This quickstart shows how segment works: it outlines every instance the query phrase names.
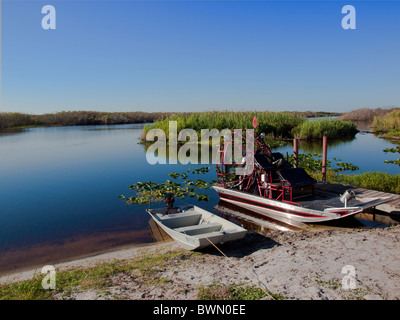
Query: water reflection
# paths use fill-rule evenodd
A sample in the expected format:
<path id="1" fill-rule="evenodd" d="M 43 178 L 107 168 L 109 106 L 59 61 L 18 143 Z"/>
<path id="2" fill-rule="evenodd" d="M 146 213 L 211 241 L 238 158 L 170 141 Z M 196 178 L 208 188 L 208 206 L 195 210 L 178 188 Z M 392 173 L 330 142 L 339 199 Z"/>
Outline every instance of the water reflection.
<path id="1" fill-rule="evenodd" d="M 320 140 L 302 140 L 298 142 L 299 148 L 299 150 L 303 152 L 304 153 L 317 153 L 321 154 L 322 152 L 322 139 Z M 336 139 L 329 139 L 327 140 L 327 144 L 328 150 L 336 148 L 339 148 L 355 140 L 357 138 L 355 137 L 350 137 L 352 138 Z M 293 146 L 293 143 L 290 144 Z"/>
<path id="2" fill-rule="evenodd" d="M 1 136 L 14 135 L 23 133 L 27 130 L 25 129 L 0 129 L 0 138 Z"/>
<path id="3" fill-rule="evenodd" d="M 164 146 L 161 148 L 151 148 L 152 144 L 151 142 L 141 143 L 144 148 L 146 155 L 147 160 L 151 163 L 168 164 L 180 164 L 184 165 L 191 164 L 201 164 L 208 165 L 213 163 L 215 164 L 217 158 L 219 147 L 218 145 L 201 145 L 189 143 L 185 144 L 178 144 L 175 151 L 174 149 L 170 149 L 167 143 L 163 144 Z"/>

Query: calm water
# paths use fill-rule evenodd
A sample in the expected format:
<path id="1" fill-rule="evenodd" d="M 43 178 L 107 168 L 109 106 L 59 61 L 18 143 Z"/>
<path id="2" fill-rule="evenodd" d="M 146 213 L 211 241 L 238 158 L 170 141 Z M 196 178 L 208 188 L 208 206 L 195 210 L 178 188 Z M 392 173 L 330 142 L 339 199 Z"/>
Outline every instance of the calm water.
<path id="1" fill-rule="evenodd" d="M 0 133 L 0 273 L 35 265 L 51 264 L 74 257 L 127 245 L 149 243 L 153 241 L 148 225 L 148 216 L 143 207 L 138 205 L 126 206 L 123 200 L 117 199 L 120 194 L 131 195 L 128 186 L 139 181 L 165 181 L 168 173 L 185 171 L 203 165 L 149 165 L 146 160 L 144 146 L 138 143 L 142 129 L 141 125 L 122 125 L 120 126 L 102 126 L 34 128 L 13 134 Z M 336 157 L 359 166 L 361 172 L 371 170 L 381 170 L 399 174 L 399 167 L 383 163 L 387 159 L 396 159 L 396 155 L 383 153 L 382 149 L 395 146 L 391 143 L 375 137 L 371 134 L 358 134 L 354 140 L 331 145 L 328 150 L 328 158 Z M 202 202 L 201 206 L 210 211 L 220 200 L 214 190 L 208 190 L 211 197 L 210 202 Z M 321 152 L 322 146 L 300 144 L 300 152 Z M 216 179 L 213 169 L 208 174 L 198 177 L 207 180 Z M 277 149 L 283 153 L 292 152 L 292 146 Z"/>
<path id="2" fill-rule="evenodd" d="M 391 141 L 379 138 L 370 133 L 361 132 L 356 135 L 355 138 L 345 141 L 338 140 L 334 141 L 328 141 L 328 150 L 327 154 L 328 160 L 332 160 L 335 158 L 344 162 L 352 163 L 360 168 L 360 169 L 354 173 L 360 173 L 370 171 L 384 171 L 392 173 L 400 173 L 400 169 L 398 166 L 391 164 L 386 164 L 384 160 L 394 160 L 399 158 L 400 154 L 388 153 L 383 152 L 384 149 L 389 148 L 394 148 L 398 145 Z M 320 142 L 299 142 L 299 153 L 315 153 L 322 154 L 322 138 Z M 278 148 L 275 150 L 285 155 L 287 151 L 289 154 L 293 153 L 293 145 Z M 332 164 L 337 163 L 334 160 Z"/>

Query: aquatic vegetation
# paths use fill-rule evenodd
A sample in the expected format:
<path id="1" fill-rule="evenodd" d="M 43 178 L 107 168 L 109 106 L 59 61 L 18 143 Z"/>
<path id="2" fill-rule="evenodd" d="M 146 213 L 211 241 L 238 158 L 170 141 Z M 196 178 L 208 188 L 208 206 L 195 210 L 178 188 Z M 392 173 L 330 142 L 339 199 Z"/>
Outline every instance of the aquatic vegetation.
<path id="1" fill-rule="evenodd" d="M 314 175 L 322 171 L 322 155 L 317 153 L 308 153 L 304 154 L 298 154 L 298 160 L 299 166 L 306 170 L 310 175 Z M 359 170 L 359 167 L 351 163 L 344 162 L 340 159 L 334 158 L 331 160 L 327 160 L 327 169 L 335 173 L 346 171 L 355 171 Z M 288 162 L 294 165 L 294 154 L 291 154 L 288 158 Z"/>
<path id="2" fill-rule="evenodd" d="M 386 154 L 387 152 L 394 153 L 400 153 L 400 146 L 395 147 L 397 148 L 387 148 L 383 150 Z M 390 164 L 394 164 L 398 166 L 400 166 L 400 159 L 395 159 L 397 160 L 385 160 L 385 163 Z"/>
<path id="3" fill-rule="evenodd" d="M 205 189 L 210 189 L 215 181 L 209 182 L 200 179 L 192 180 L 188 179 L 188 174 L 190 169 L 185 173 L 178 173 L 174 172 L 167 175 L 176 180 L 181 177 L 183 183 L 167 180 L 162 183 L 158 183 L 149 181 L 145 182 L 138 182 L 130 186 L 129 189 L 136 190 L 136 195 L 128 197 L 120 194 L 119 198 L 125 200 L 127 204 L 144 204 L 162 201 L 167 193 L 173 193 L 175 197 L 183 199 L 187 196 L 192 198 L 196 196 L 198 201 L 208 201 L 210 196 L 199 193 L 200 190 Z M 191 174 L 204 174 L 208 172 L 210 168 L 208 167 L 204 167 L 200 168 L 196 168 Z"/>

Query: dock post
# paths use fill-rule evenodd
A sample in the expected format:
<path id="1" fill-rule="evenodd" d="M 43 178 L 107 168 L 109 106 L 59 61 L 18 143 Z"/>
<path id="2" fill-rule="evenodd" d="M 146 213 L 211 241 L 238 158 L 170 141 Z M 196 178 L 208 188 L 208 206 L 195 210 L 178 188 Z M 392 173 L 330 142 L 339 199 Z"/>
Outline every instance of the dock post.
<path id="1" fill-rule="evenodd" d="M 298 168 L 298 159 L 299 161 L 298 154 L 298 140 L 296 138 L 293 140 L 294 150 L 294 167 L 297 168 Z"/>
<path id="2" fill-rule="evenodd" d="M 325 182 L 326 182 L 326 177 L 327 159 L 327 138 L 325 135 L 323 138 L 323 146 L 322 163 L 322 181 Z"/>

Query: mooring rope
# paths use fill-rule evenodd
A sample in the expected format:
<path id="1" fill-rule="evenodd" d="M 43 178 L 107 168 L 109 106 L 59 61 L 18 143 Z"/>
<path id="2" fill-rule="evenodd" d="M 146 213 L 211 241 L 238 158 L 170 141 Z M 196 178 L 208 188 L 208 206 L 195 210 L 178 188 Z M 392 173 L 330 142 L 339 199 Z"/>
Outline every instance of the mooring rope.
<path id="1" fill-rule="evenodd" d="M 257 281 L 252 278 L 247 272 L 243 270 L 230 258 L 219 248 L 207 237 L 205 237 L 222 255 L 233 263 L 235 267 L 239 269 L 245 275 L 259 287 L 263 290 L 263 292 L 267 294 L 271 299 L 275 300 L 275 298 L 265 289 L 260 285 L 260 283 L 264 285 L 266 287 L 261 281 Z"/>

